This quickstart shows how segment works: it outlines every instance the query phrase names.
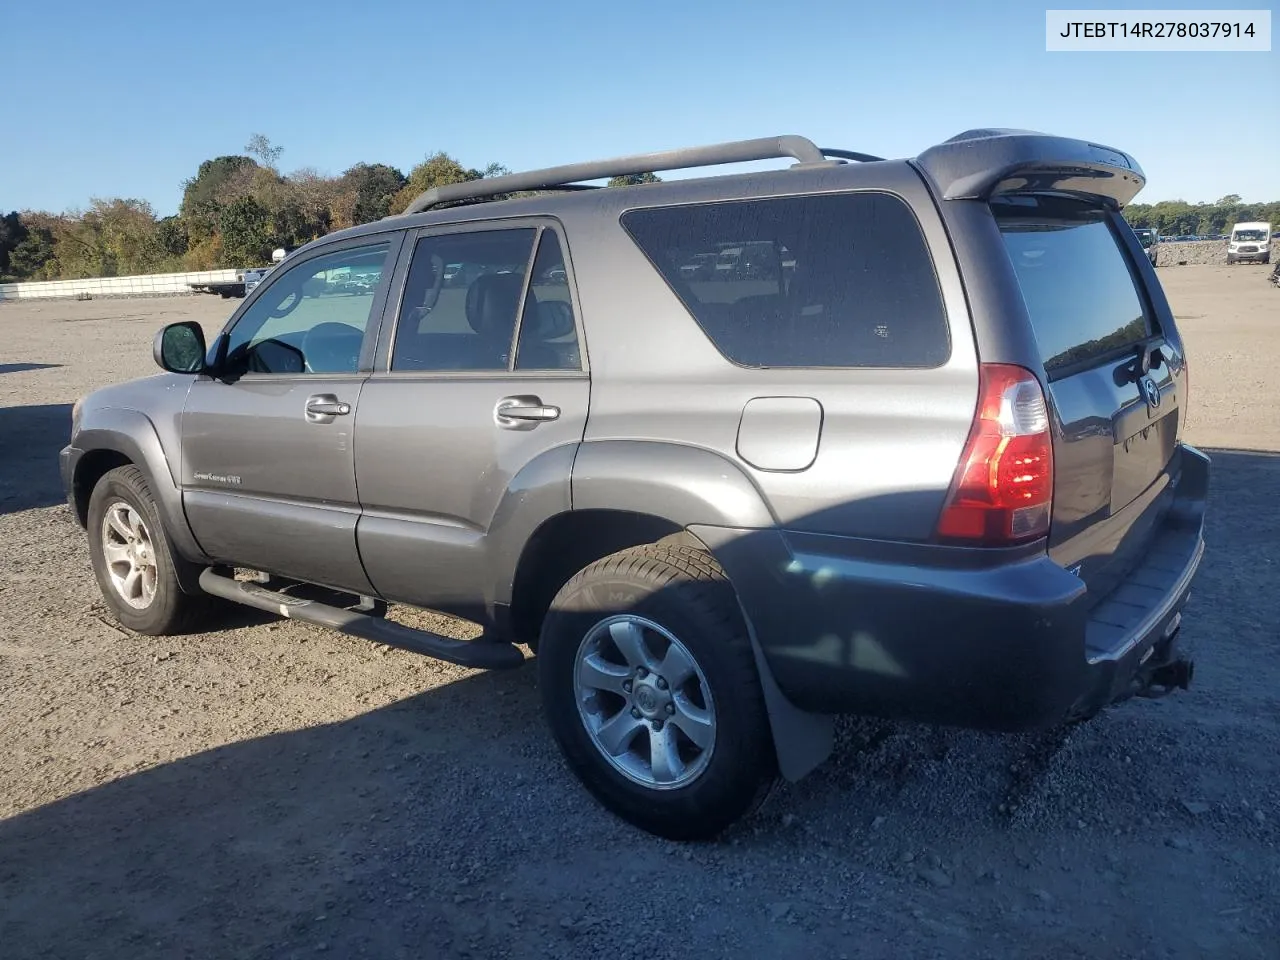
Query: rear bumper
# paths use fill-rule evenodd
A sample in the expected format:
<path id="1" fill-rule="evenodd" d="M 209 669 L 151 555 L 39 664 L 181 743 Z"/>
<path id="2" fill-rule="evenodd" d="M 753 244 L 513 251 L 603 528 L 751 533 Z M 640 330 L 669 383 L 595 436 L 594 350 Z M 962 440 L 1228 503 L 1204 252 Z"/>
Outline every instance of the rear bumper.
<path id="1" fill-rule="evenodd" d="M 894 561 L 891 545 L 782 531 L 693 530 L 713 549 L 734 584 L 779 688 L 798 708 L 821 713 L 857 713 L 1008 731 L 1037 728 L 1088 715 L 1131 692 L 1142 675 L 1176 656 L 1177 631 L 1204 550 L 1203 527 L 1210 460 L 1199 451 L 1184 446 L 1183 469 L 1173 506 L 1143 562 L 1106 599 L 1091 598 L 1082 582 L 1042 554 L 976 567 L 971 554 L 937 549 L 938 565 Z"/>

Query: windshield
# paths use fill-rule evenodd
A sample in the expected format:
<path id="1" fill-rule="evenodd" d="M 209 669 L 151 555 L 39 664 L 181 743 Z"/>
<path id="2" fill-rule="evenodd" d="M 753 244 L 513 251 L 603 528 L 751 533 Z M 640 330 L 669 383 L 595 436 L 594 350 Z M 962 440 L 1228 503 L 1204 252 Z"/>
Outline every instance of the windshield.
<path id="1" fill-rule="evenodd" d="M 1141 245 L 1144 249 L 1150 247 L 1154 241 L 1155 237 L 1153 231 L 1146 229 L 1137 229 L 1135 232 L 1139 240 Z"/>
<path id="2" fill-rule="evenodd" d="M 1266 239 L 1267 235 L 1266 231 L 1258 229 L 1248 229 L 1244 230 L 1238 230 L 1233 233 L 1233 240 L 1238 241 L 1259 241 Z"/>

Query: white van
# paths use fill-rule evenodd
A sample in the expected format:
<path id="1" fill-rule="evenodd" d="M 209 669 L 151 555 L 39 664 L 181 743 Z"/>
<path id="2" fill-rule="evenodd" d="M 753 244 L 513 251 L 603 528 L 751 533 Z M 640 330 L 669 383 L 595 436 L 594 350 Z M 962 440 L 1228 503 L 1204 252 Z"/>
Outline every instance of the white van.
<path id="1" fill-rule="evenodd" d="M 1229 240 L 1227 254 L 1227 263 L 1232 264 L 1243 260 L 1260 262 L 1264 264 L 1269 263 L 1269 253 L 1272 225 L 1268 222 L 1241 222 L 1233 226 Z"/>

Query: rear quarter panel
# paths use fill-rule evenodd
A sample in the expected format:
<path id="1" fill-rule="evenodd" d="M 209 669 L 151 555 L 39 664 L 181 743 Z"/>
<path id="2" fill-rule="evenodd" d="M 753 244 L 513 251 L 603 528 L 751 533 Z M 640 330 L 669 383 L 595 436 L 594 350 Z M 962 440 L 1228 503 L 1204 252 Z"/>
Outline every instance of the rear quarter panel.
<path id="1" fill-rule="evenodd" d="M 609 196 L 566 212 L 564 219 L 576 267 L 593 375 L 591 406 L 583 451 L 601 441 L 656 440 L 714 452 L 740 470 L 760 492 L 778 526 L 861 537 L 921 540 L 930 538 L 969 430 L 977 391 L 977 360 L 968 307 L 950 242 L 935 204 L 919 176 L 906 163 L 882 163 L 722 179 L 713 194 L 694 181 L 684 191 L 664 192 L 664 204 L 855 190 L 883 190 L 899 196 L 912 207 L 931 250 L 948 321 L 952 349 L 947 363 L 935 369 L 752 369 L 735 366 L 720 353 L 618 220 L 625 207 Z M 813 461 L 799 469 L 759 469 L 739 456 L 738 437 L 745 406 L 756 398 L 813 398 L 821 407 L 820 435 Z M 776 409 L 778 446 L 786 448 L 792 415 L 786 405 L 764 405 L 764 417 Z M 767 422 L 754 425 L 757 439 L 771 431 Z M 672 486 L 685 482 L 676 468 L 667 479 Z M 636 189 L 634 206 L 644 206 Z"/>

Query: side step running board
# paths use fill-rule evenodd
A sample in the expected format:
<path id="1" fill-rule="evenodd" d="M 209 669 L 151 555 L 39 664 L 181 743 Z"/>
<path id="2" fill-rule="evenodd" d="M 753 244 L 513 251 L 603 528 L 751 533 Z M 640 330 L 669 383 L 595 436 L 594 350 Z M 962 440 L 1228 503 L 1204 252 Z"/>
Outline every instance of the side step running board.
<path id="1" fill-rule="evenodd" d="M 213 568 L 206 568 L 199 577 L 199 585 L 208 594 L 290 618 L 311 623 L 365 639 L 467 667 L 482 669 L 504 669 L 518 667 L 525 661 L 522 651 L 512 643 L 481 640 L 463 641 L 408 627 L 392 621 L 267 589 L 253 582 L 239 581 L 215 573 Z"/>

